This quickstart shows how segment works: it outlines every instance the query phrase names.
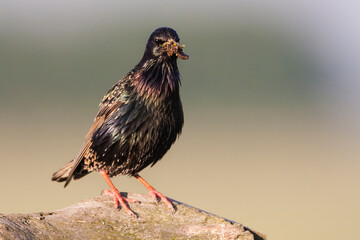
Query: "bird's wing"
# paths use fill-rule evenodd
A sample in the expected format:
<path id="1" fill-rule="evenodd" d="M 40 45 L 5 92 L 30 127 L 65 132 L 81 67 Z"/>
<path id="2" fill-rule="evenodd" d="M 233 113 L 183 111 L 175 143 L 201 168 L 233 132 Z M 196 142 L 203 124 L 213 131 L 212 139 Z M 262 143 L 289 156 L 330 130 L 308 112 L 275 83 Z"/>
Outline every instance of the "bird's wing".
<path id="1" fill-rule="evenodd" d="M 76 169 L 83 159 L 84 156 L 90 148 L 92 144 L 92 137 L 95 131 L 100 127 L 101 127 L 104 122 L 119 108 L 122 103 L 121 98 L 121 96 L 112 96 L 112 98 L 109 98 L 109 92 L 113 91 L 116 86 L 116 85 L 111 89 L 110 89 L 107 95 L 105 95 L 100 105 L 100 109 L 96 116 L 92 125 L 87 135 L 86 136 L 84 145 L 81 150 L 77 157 L 75 158 L 73 166 L 65 183 L 65 187 L 68 185 L 72 178 L 72 176 Z"/>

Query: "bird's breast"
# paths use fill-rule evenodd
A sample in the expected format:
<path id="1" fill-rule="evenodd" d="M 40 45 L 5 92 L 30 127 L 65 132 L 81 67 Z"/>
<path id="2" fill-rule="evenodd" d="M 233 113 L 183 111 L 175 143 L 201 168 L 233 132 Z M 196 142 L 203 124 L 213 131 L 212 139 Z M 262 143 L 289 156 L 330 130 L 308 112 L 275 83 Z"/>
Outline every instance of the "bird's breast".
<path id="1" fill-rule="evenodd" d="M 97 150 L 106 154 L 99 160 L 105 162 L 107 169 L 114 175 L 121 173 L 124 174 L 132 174 L 137 172 L 149 165 L 157 162 L 167 151 L 175 141 L 181 131 L 183 123 L 183 113 L 180 99 L 178 98 L 169 101 L 161 100 L 151 103 L 137 99 L 137 101 L 130 101 L 120 107 L 107 123 L 106 131 L 103 131 L 102 141 L 97 141 L 98 143 L 102 142 L 101 147 Z"/>

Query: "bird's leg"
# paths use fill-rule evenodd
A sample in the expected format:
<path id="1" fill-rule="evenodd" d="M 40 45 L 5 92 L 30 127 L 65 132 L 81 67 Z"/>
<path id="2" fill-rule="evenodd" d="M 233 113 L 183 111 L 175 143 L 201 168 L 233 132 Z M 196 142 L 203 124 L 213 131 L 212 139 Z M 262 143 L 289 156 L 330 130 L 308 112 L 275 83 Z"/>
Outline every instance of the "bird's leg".
<path id="1" fill-rule="evenodd" d="M 139 175 L 138 174 L 134 174 L 134 177 L 138 179 L 148 190 L 149 191 L 149 195 L 156 200 L 157 200 L 157 196 L 158 197 L 165 202 L 169 209 L 170 208 L 174 213 L 175 211 L 175 209 L 173 205 L 169 199 L 159 192 L 157 191 L 147 182 Z"/>
<path id="2" fill-rule="evenodd" d="M 115 208 L 118 208 L 119 204 L 119 202 L 123 209 L 124 208 L 129 215 L 136 217 L 136 214 L 127 206 L 126 202 L 138 202 L 137 200 L 125 198 L 126 197 L 121 196 L 119 192 L 113 184 L 110 179 L 108 175 L 104 170 L 100 170 L 100 173 L 103 177 L 109 186 L 111 190 L 103 190 L 103 193 L 107 195 L 110 195 L 114 197 L 115 204 Z"/>

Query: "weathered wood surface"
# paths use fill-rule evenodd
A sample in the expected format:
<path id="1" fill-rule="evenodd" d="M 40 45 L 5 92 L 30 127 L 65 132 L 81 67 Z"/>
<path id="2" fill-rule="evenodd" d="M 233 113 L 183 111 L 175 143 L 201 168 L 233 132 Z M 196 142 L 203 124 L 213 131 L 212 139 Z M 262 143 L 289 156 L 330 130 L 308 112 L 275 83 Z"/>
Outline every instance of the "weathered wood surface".
<path id="1" fill-rule="evenodd" d="M 130 216 L 123 210 L 118 211 L 114 209 L 113 200 L 111 197 L 101 196 L 83 201 L 69 207 L 52 212 L 25 214 L 0 214 L 0 239 L 27 239 L 125 239 L 152 239 L 217 239 L 258 240 L 265 239 L 265 235 L 255 232 L 240 224 L 173 200 L 174 205 L 178 211 L 171 213 L 164 203 L 156 203 L 151 198 L 146 195 L 132 193 L 127 196 L 142 202 L 140 203 L 131 203 L 130 208 L 140 216 L 136 220 Z M 128 193 L 122 193 L 124 196 Z"/>

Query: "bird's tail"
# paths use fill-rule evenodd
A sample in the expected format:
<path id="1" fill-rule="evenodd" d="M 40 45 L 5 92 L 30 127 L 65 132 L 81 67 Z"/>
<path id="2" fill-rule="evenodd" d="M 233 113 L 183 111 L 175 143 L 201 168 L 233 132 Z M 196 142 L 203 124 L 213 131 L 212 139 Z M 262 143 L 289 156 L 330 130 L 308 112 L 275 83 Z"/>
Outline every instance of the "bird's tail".
<path id="1" fill-rule="evenodd" d="M 72 160 L 66 165 L 62 168 L 60 169 L 52 175 L 52 181 L 54 181 L 61 182 L 66 181 L 64 188 L 65 187 L 66 187 L 69 183 L 72 178 L 75 180 L 80 178 L 88 174 L 90 172 L 86 169 L 83 169 L 83 166 L 81 165 L 76 164 L 75 160 Z"/>
<path id="2" fill-rule="evenodd" d="M 55 172 L 52 176 L 52 181 L 62 182 L 67 180 L 72 169 L 73 169 L 74 165 L 74 160 L 72 160 L 66 165 L 62 168 Z"/>

